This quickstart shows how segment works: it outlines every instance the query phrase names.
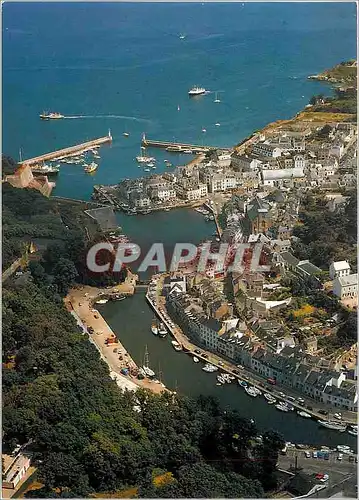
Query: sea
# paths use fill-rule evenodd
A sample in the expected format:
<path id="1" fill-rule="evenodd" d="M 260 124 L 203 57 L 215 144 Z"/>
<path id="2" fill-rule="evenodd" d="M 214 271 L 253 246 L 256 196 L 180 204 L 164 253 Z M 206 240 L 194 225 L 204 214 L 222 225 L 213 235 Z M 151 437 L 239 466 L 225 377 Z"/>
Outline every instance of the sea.
<path id="1" fill-rule="evenodd" d="M 101 147 L 99 167 L 93 175 L 86 174 L 79 165 L 62 165 L 56 181 L 55 195 L 88 200 L 95 184 L 115 184 L 124 179 L 147 175 L 134 159 L 140 152 L 142 134 L 153 140 L 175 141 L 222 147 L 233 146 L 271 121 L 291 118 L 305 106 L 313 94 L 331 94 L 329 85 L 306 79 L 311 75 L 356 56 L 356 3 L 89 3 L 12 3 L 3 3 L 3 119 L 2 152 L 18 160 L 20 149 L 23 159 L 106 135 L 111 130 L 113 145 Z M 254 418 L 260 429 L 276 429 L 288 440 L 319 445 L 356 444 L 355 437 L 319 428 L 316 422 L 276 411 L 261 398 L 250 398 L 238 386 L 218 387 L 213 374 L 205 374 L 186 354 L 174 352 L 169 339 L 156 339 L 149 330 L 153 314 L 146 303 L 144 294 L 140 291 L 125 301 L 101 305 L 101 312 L 136 361 L 141 365 L 146 344 L 150 354 L 150 364 L 170 389 L 189 395 L 207 394 L 217 396 L 223 405 L 236 408 L 249 418 Z M 213 223 L 205 222 L 201 215 L 191 210 L 174 211 L 134 217 L 117 214 L 119 223 L 132 240 L 144 247 L 160 240 L 170 247 L 177 242 L 196 242 L 211 236 L 215 230 Z M 152 149 L 147 152 L 158 160 L 156 172 L 168 171 L 163 160 L 168 158 L 174 166 L 185 164 L 192 157 Z M 43 111 L 56 111 L 66 116 L 63 120 L 41 121 L 38 115 Z M 188 98 L 188 90 L 195 85 L 204 86 L 210 92 L 198 98 Z"/>
<path id="2" fill-rule="evenodd" d="M 20 150 L 24 159 L 111 133 L 113 137 L 112 147 L 102 147 L 98 170 L 92 175 L 86 174 L 79 165 L 63 165 L 53 194 L 88 200 L 95 184 L 114 184 L 125 178 L 151 174 L 138 167 L 135 157 L 140 153 L 140 144 L 143 133 L 150 139 L 185 142 L 221 147 L 235 145 L 254 131 L 275 120 L 290 118 L 305 106 L 313 94 L 332 92 L 328 85 L 306 79 L 308 75 L 317 73 L 339 62 L 356 56 L 356 3 L 106 3 L 4 2 L 3 11 L 3 153 L 18 159 Z M 159 150 L 149 150 L 158 159 L 156 173 L 166 170 L 163 159 L 169 159 L 173 165 L 181 165 L 189 160 L 188 155 L 175 155 Z M 55 111 L 67 116 L 64 120 L 41 121 L 38 115 L 43 111 Z M 195 85 L 204 86 L 210 93 L 197 98 L 188 98 L 188 90 Z M 215 103 L 216 93 L 221 102 Z"/>

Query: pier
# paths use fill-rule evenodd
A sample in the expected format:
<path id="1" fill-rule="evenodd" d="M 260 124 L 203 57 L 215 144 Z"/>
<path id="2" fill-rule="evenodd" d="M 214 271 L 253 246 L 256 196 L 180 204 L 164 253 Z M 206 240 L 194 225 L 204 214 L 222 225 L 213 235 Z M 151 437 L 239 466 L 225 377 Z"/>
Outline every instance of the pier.
<path id="1" fill-rule="evenodd" d="M 73 204 L 78 204 L 82 205 L 86 207 L 96 207 L 94 208 L 101 207 L 108 207 L 105 204 L 92 201 L 81 200 L 70 198 L 63 197 L 53 195 L 55 196 L 51 196 L 52 201 L 53 200 L 57 200 L 67 202 Z"/>
<path id="2" fill-rule="evenodd" d="M 76 145 L 65 148 L 51 152 L 19 162 L 19 165 L 32 165 L 41 163 L 46 161 L 59 159 L 79 153 L 100 145 L 112 142 L 112 136 L 110 130 L 107 136 L 95 139 Z"/>
<path id="3" fill-rule="evenodd" d="M 159 148 L 167 149 L 168 148 L 173 148 L 173 152 L 183 152 L 186 150 L 191 150 L 195 153 L 200 153 L 205 152 L 211 150 L 220 149 L 224 151 L 230 151 L 230 148 L 221 148 L 214 146 L 199 145 L 184 143 L 165 141 L 149 140 L 144 136 L 142 139 L 142 146 L 146 147 Z"/>

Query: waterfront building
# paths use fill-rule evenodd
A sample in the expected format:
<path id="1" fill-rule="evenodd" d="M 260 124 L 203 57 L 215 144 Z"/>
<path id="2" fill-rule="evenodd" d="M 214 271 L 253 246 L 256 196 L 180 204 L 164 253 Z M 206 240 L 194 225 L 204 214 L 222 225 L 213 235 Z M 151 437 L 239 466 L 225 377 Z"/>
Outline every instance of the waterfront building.
<path id="1" fill-rule="evenodd" d="M 329 269 L 329 275 L 331 279 L 340 278 L 338 277 L 348 276 L 350 273 L 350 264 L 346 261 L 337 261 L 331 263 Z"/>
<path id="2" fill-rule="evenodd" d="M 151 186 L 149 190 L 149 194 L 151 198 L 152 199 L 162 201 L 167 201 L 172 200 L 177 197 L 176 196 L 176 191 L 170 184 L 159 187 L 155 187 Z"/>

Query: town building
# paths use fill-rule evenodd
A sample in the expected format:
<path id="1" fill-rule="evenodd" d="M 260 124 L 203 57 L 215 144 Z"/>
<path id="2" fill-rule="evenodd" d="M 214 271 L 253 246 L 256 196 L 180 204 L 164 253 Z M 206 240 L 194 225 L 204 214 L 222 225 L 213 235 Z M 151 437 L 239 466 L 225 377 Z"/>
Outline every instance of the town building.
<path id="1" fill-rule="evenodd" d="M 269 157 L 276 158 L 280 156 L 281 156 L 283 150 L 279 147 L 265 142 L 258 142 L 252 146 L 252 152 L 257 155 L 265 157 Z"/>
<path id="2" fill-rule="evenodd" d="M 28 470 L 30 466 L 30 458 L 22 453 L 20 453 L 15 456 L 2 455 L 3 461 L 3 471 L 2 488 L 9 489 L 15 489 L 20 481 L 22 480 Z"/>
<path id="3" fill-rule="evenodd" d="M 294 184 L 300 179 L 303 179 L 305 176 L 304 172 L 302 168 L 290 168 L 288 169 L 269 169 L 261 171 L 260 176 L 262 182 L 264 186 L 278 187 L 282 186 L 286 182 Z"/>
<path id="4" fill-rule="evenodd" d="M 350 264 L 346 261 L 338 261 L 330 264 L 329 271 L 329 275 L 331 279 L 334 279 L 338 277 L 348 276 L 350 273 Z"/>
<path id="5" fill-rule="evenodd" d="M 355 274 L 351 274 L 340 277 L 336 277 L 333 281 L 333 291 L 334 295 L 335 295 L 341 299 L 353 298 L 357 297 L 358 293 L 358 275 L 356 272 Z"/>

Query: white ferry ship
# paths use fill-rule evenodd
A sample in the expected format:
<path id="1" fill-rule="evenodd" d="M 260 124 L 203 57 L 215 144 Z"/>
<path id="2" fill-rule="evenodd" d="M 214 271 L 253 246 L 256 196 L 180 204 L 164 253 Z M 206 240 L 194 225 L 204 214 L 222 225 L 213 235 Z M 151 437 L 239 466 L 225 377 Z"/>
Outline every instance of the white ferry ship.
<path id="1" fill-rule="evenodd" d="M 202 87 L 194 86 L 193 88 L 188 91 L 189 96 L 196 96 L 201 95 L 206 93 L 206 89 Z"/>

